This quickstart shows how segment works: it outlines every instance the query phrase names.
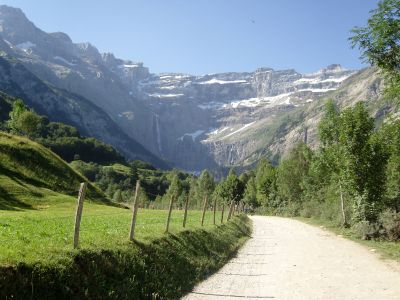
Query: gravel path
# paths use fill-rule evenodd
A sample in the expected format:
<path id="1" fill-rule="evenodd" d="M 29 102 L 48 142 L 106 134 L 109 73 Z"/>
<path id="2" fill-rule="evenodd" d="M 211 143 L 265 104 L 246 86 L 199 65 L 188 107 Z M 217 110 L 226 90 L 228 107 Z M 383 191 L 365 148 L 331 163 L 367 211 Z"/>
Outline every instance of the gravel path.
<path id="1" fill-rule="evenodd" d="M 322 299 L 320 300 L 339 299 L 387 300 L 394 299 L 400 300 L 400 265 L 393 262 L 380 260 L 377 255 L 365 247 L 319 228 L 286 218 L 255 216 L 251 218 L 253 222 L 253 236 L 239 252 L 237 256 L 215 274 L 200 284 L 189 294 L 182 299 L 275 299 L 287 300 L 292 299 L 303 300 Z"/>

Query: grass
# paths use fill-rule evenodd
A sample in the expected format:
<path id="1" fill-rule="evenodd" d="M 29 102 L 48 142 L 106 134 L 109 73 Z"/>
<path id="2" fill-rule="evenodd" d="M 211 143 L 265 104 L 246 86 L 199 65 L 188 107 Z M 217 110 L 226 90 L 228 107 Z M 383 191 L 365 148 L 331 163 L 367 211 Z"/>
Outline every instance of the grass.
<path id="1" fill-rule="evenodd" d="M 21 262 L 29 263 L 40 262 L 48 264 L 55 263 L 61 260 L 67 260 L 71 258 L 71 254 L 75 252 L 72 248 L 76 200 L 72 197 L 55 194 L 46 204 L 32 209 L 13 211 L 0 211 L 0 265 L 11 265 Z M 132 214 L 132 210 L 93 203 L 86 201 L 84 205 L 80 237 L 80 248 L 89 250 L 104 249 L 125 249 L 131 245 L 128 238 Z M 167 211 L 163 210 L 148 210 L 140 209 L 137 217 L 136 234 L 136 240 L 146 243 L 164 236 Z M 170 226 L 170 232 L 176 234 L 182 230 L 183 211 L 173 211 Z M 200 227 L 201 211 L 189 211 L 186 229 L 192 230 Z M 212 211 L 207 211 L 203 229 L 212 229 Z M 220 212 L 217 212 L 217 224 L 220 223 Z"/>
<path id="2" fill-rule="evenodd" d="M 325 220 L 313 218 L 309 218 L 297 217 L 296 219 L 304 222 L 311 225 L 318 226 L 322 226 L 338 235 L 342 235 L 344 237 L 368 247 L 377 251 L 382 257 L 386 259 L 391 259 L 400 262 L 400 242 L 393 242 L 382 240 L 363 240 L 359 238 L 351 228 L 338 227 L 336 223 Z"/>
<path id="3" fill-rule="evenodd" d="M 52 200 L 55 197 L 61 197 L 65 194 L 70 195 L 76 195 L 79 188 L 79 183 L 88 180 L 73 169 L 64 161 L 58 156 L 48 149 L 26 138 L 5 133 L 0 131 L 0 209 L 19 210 L 17 209 L 39 206 Z M 89 183 L 88 198 L 95 199 L 100 202 L 107 202 L 105 195 L 96 187 Z"/>
<path id="4" fill-rule="evenodd" d="M 87 180 L 51 151 L 28 139 L 0 132 L 0 299 L 177 299 L 189 291 L 200 280 L 222 267 L 250 235 L 249 220 L 244 216 L 236 217 L 227 224 L 214 226 L 212 222 L 212 211 L 207 211 L 203 227 L 200 223 L 202 211 L 189 211 L 186 229 L 182 228 L 183 211 L 173 210 L 169 233 L 165 234 L 166 210 L 150 210 L 140 209 L 138 214 L 134 242 L 127 240 L 133 211 L 112 204 L 99 189 L 90 183 L 84 205 L 81 226 L 79 249 L 73 249 L 73 236 L 77 194 L 80 183 Z M 122 174 L 130 171 L 126 166 L 115 164 L 113 168 Z M 217 212 L 217 224 L 220 224 L 220 212 Z"/>
<path id="5" fill-rule="evenodd" d="M 224 225 L 212 226 L 209 212 L 205 228 L 199 228 L 199 212 L 190 212 L 188 228 L 193 230 L 181 230 L 181 214 L 175 212 L 170 234 L 164 234 L 163 221 L 166 215 L 165 211 L 143 211 L 138 216 L 137 241 L 127 242 L 130 215 L 128 211 L 120 213 L 122 209 L 106 210 L 98 205 L 86 205 L 86 222 L 83 218 L 81 248 L 75 251 L 71 249 L 72 225 L 70 218 L 63 220 L 62 210 L 54 212 L 52 220 L 40 217 L 39 212 L 24 217 L 15 212 L 7 212 L 6 220 L 11 224 L 2 227 L 2 238 L 6 237 L 6 246 L 1 240 L 2 265 L 0 269 L 0 299 L 7 299 L 142 299 L 178 299 L 193 288 L 195 284 L 219 269 L 232 257 L 237 250 L 250 236 L 249 219 L 245 216 L 236 217 Z"/>

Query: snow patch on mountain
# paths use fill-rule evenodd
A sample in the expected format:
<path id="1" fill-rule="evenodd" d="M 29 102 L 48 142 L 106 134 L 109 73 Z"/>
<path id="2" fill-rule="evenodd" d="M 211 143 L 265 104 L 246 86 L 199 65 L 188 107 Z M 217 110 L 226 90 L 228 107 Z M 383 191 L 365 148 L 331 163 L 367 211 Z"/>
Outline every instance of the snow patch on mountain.
<path id="1" fill-rule="evenodd" d="M 156 93 L 152 94 L 149 94 L 147 95 L 153 98 L 160 98 L 158 99 L 165 98 L 178 98 L 184 96 L 184 94 L 163 94 Z"/>
<path id="2" fill-rule="evenodd" d="M 197 82 L 197 84 L 203 84 L 201 85 L 212 84 L 232 84 L 249 83 L 245 80 L 230 80 L 232 81 L 221 80 L 214 78 L 213 79 L 206 81 L 201 82 Z"/>
<path id="3" fill-rule="evenodd" d="M 223 139 L 225 139 L 229 137 L 245 130 L 249 127 L 253 125 L 255 122 L 256 121 L 249 123 L 244 125 L 240 128 L 239 129 L 232 132 L 222 138 Z"/>

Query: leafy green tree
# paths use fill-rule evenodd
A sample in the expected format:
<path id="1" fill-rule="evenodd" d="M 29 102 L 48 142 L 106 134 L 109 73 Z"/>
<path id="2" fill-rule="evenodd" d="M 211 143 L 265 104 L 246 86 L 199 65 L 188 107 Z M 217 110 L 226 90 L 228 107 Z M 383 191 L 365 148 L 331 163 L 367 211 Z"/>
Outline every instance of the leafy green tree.
<path id="1" fill-rule="evenodd" d="M 242 199 L 244 190 L 244 187 L 242 183 L 239 179 L 234 169 L 232 168 L 229 173 L 225 181 L 224 186 L 226 190 L 228 197 L 229 200 L 234 200 L 232 201 L 238 202 Z"/>
<path id="2" fill-rule="evenodd" d="M 288 213 L 294 215 L 298 214 L 301 207 L 302 198 L 304 189 L 304 179 L 308 176 L 309 168 L 312 158 L 312 152 L 308 146 L 301 142 L 295 147 L 294 147 L 286 158 L 282 160 L 277 172 L 277 179 L 276 183 L 277 187 L 277 196 L 275 204 L 274 204 L 277 209 L 281 209 L 288 206 Z"/>
<path id="3" fill-rule="evenodd" d="M 12 131 L 17 132 L 19 131 L 18 125 L 19 119 L 22 114 L 28 110 L 21 99 L 18 99 L 14 101 L 12 105 L 12 109 L 9 114 L 10 120 L 9 118 L 8 125 L 8 126 Z"/>
<path id="4" fill-rule="evenodd" d="M 234 169 L 231 169 L 227 177 L 218 184 L 215 190 L 214 196 L 218 197 L 223 203 L 228 204 L 232 201 L 238 202 L 243 199 L 244 188 L 243 184 L 239 179 Z"/>
<path id="5" fill-rule="evenodd" d="M 386 75 L 390 87 L 386 90 L 392 95 L 398 97 L 400 89 L 400 0 L 383 0 L 378 3 L 377 9 L 373 10 L 366 27 L 357 27 L 352 30 L 353 35 L 351 39 L 353 47 L 358 47 L 362 52 L 362 58 L 367 61 L 383 70 Z"/>
<path id="6" fill-rule="evenodd" d="M 343 176 L 344 187 L 355 197 L 354 208 L 354 221 L 375 221 L 380 208 L 384 186 L 384 171 L 386 163 L 386 156 L 379 141 L 373 137 L 374 121 L 369 115 L 363 103 L 359 102 L 354 107 L 345 109 L 342 113 L 341 118 L 340 134 L 339 141 L 343 148 L 341 169 Z"/>
<path id="7" fill-rule="evenodd" d="M 324 115 L 320 122 L 318 126 L 318 130 L 319 138 L 321 142 L 323 147 L 328 147 L 337 144 L 339 140 L 339 134 L 340 114 L 339 110 L 333 101 L 329 99 L 325 105 L 325 110 Z"/>
<path id="8" fill-rule="evenodd" d="M 19 132 L 23 133 L 24 134 L 31 138 L 33 138 L 39 136 L 40 132 L 40 128 L 42 123 L 42 118 L 34 112 L 32 111 L 26 111 L 21 114 L 18 120 L 17 124 Z"/>
<path id="9" fill-rule="evenodd" d="M 190 190 L 189 194 L 190 198 L 190 203 L 196 204 L 194 205 L 198 208 L 202 207 L 204 200 L 205 197 L 207 196 L 209 200 L 210 200 L 215 188 L 215 183 L 213 175 L 208 171 L 204 170 L 200 175 L 197 180 L 192 180 L 190 183 Z M 211 201 L 209 201 L 210 206 L 211 205 Z"/>
<path id="10" fill-rule="evenodd" d="M 163 206 L 168 205 L 169 201 L 170 203 L 171 197 L 175 197 L 175 199 L 176 203 L 180 206 L 183 204 L 181 203 L 177 203 L 178 199 L 182 192 L 182 186 L 181 182 L 179 178 L 179 174 L 176 172 L 174 172 L 174 173 L 172 176 L 171 182 L 168 189 L 166 193 L 163 197 L 163 203 L 165 205 Z"/>
<path id="11" fill-rule="evenodd" d="M 261 204 L 268 205 L 268 200 L 270 200 L 270 196 L 273 190 L 273 186 L 276 179 L 276 170 L 266 158 L 262 158 L 259 162 L 256 170 L 255 181 L 257 192 L 256 198 L 259 205 Z"/>
<path id="12" fill-rule="evenodd" d="M 8 122 L 8 126 L 12 132 L 26 135 L 31 138 L 39 135 L 40 126 L 42 123 L 42 118 L 33 111 L 28 109 L 24 104 L 22 100 L 19 99 L 13 102 L 12 110 L 9 114 L 10 118 Z"/>
<path id="13" fill-rule="evenodd" d="M 348 196 L 343 187 L 346 178 L 343 166 L 343 148 L 340 143 L 339 138 L 340 138 L 341 118 L 340 111 L 332 100 L 328 100 L 325 106 L 325 113 L 319 124 L 318 129 L 319 136 L 321 143 L 320 151 L 314 157 L 313 162 L 310 168 L 310 172 L 306 182 L 308 192 L 307 196 L 318 195 L 327 199 L 331 199 L 330 195 L 325 194 L 332 192 L 332 189 L 328 187 L 333 187 L 333 190 L 338 190 L 338 194 L 340 201 L 340 208 L 342 219 L 342 225 L 347 226 L 348 224 L 346 199 Z"/>
<path id="14" fill-rule="evenodd" d="M 253 176 L 248 179 L 245 189 L 243 199 L 245 202 L 254 208 L 258 206 L 259 206 L 259 204 L 257 200 L 257 187 L 255 178 Z"/>
<path id="15" fill-rule="evenodd" d="M 206 196 L 210 197 L 213 192 L 215 188 L 215 184 L 214 179 L 210 172 L 206 170 L 204 170 L 201 174 L 198 181 L 198 194 L 200 198 L 204 198 Z"/>
<path id="16" fill-rule="evenodd" d="M 386 174 L 385 199 L 385 205 L 391 210 L 398 212 L 400 212 L 400 120 L 389 119 L 383 126 L 380 131 L 381 139 L 381 143 L 386 147 L 386 151 L 389 157 L 385 172 Z"/>

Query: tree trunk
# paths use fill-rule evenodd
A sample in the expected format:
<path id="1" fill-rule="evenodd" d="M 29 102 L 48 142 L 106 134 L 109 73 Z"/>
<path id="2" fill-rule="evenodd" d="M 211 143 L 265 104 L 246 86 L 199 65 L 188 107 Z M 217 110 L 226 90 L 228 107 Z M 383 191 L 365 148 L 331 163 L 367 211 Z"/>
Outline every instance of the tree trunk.
<path id="1" fill-rule="evenodd" d="M 347 226 L 346 214 L 345 213 L 344 201 L 342 189 L 342 185 L 340 181 L 339 183 L 340 192 L 341 208 L 342 216 L 343 226 Z"/>

